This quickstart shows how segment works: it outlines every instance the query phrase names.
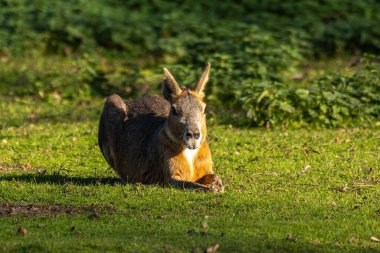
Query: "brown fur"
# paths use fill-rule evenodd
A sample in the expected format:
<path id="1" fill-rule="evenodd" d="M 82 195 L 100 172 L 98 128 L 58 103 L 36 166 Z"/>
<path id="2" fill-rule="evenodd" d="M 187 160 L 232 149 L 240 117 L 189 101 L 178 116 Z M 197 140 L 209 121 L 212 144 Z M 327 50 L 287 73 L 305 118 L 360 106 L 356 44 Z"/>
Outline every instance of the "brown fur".
<path id="1" fill-rule="evenodd" d="M 100 121 L 98 137 L 100 148 L 107 162 L 117 173 L 123 182 L 139 182 L 147 184 L 168 184 L 178 187 L 208 190 L 215 192 L 223 192 L 224 188 L 221 179 L 215 175 L 212 169 L 212 162 L 210 150 L 207 139 L 206 117 L 204 113 L 205 105 L 203 101 L 203 90 L 208 79 L 209 64 L 197 85 L 192 89 L 180 89 L 177 83 L 168 70 L 164 70 L 165 78 L 163 88 L 163 93 L 166 100 L 159 97 L 151 96 L 143 97 L 138 99 L 125 101 L 117 95 L 112 95 L 106 99 Z M 194 155 L 191 166 L 186 155 Z"/>

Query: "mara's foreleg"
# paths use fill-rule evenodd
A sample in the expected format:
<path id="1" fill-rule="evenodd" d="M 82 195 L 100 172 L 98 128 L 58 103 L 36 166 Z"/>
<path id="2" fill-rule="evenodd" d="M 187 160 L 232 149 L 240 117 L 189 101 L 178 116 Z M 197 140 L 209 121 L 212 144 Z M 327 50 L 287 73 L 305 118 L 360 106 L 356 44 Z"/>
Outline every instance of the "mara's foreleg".
<path id="1" fill-rule="evenodd" d="M 171 179 L 170 183 L 169 184 L 174 187 L 184 189 L 192 189 L 196 190 L 211 191 L 210 187 L 208 187 L 204 185 L 194 182 L 192 182 L 181 180 Z"/>
<path id="2" fill-rule="evenodd" d="M 224 191 L 224 187 L 222 181 L 220 177 L 214 174 L 206 174 L 195 182 L 195 183 L 203 185 L 209 188 L 211 191 L 219 193 L 223 193 Z"/>
<path id="3" fill-rule="evenodd" d="M 214 174 L 208 174 L 203 177 L 195 182 L 186 181 L 178 179 L 172 178 L 170 182 L 170 185 L 174 187 L 185 189 L 192 189 L 197 190 L 210 191 L 216 193 L 224 193 L 224 187 L 222 183 L 222 181 L 220 177 Z"/>
<path id="4" fill-rule="evenodd" d="M 212 167 L 211 153 L 210 150 L 209 145 L 207 141 L 205 141 L 201 146 L 199 149 L 194 165 L 196 172 L 196 183 L 207 186 L 210 190 L 214 192 L 223 193 L 224 191 L 224 187 L 222 181 L 220 177 L 214 174 Z"/>

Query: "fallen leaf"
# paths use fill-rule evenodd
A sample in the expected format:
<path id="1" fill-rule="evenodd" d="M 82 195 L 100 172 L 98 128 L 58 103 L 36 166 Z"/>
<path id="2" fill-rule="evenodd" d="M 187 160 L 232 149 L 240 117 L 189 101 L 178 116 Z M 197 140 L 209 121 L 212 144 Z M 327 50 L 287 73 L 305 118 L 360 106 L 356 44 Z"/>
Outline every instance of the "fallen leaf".
<path id="1" fill-rule="evenodd" d="M 208 228 L 208 223 L 207 222 L 203 222 L 201 225 L 202 228 Z"/>
<path id="2" fill-rule="evenodd" d="M 53 99 L 57 102 L 60 102 L 62 99 L 58 91 L 53 91 L 52 94 Z"/>
<path id="3" fill-rule="evenodd" d="M 340 192 L 347 192 L 347 191 L 349 188 L 347 183 L 345 184 L 344 185 L 340 187 L 336 187 L 336 190 Z"/>
<path id="4" fill-rule="evenodd" d="M 301 172 L 303 175 L 307 170 L 311 169 L 311 166 L 310 165 L 306 165 L 305 167 Z"/>
<path id="5" fill-rule="evenodd" d="M 353 236 L 349 238 L 348 242 L 351 244 L 355 244 L 359 241 L 358 240 L 355 236 Z"/>
<path id="6" fill-rule="evenodd" d="M 291 234 L 289 234 L 286 239 L 287 240 L 292 242 L 296 242 L 296 238 Z"/>
<path id="7" fill-rule="evenodd" d="M 9 56 L 3 55 L 1 56 L 0 57 L 0 61 L 5 62 L 7 62 L 9 58 L 7 57 Z"/>
<path id="8" fill-rule="evenodd" d="M 206 249 L 206 253 L 214 253 L 220 248 L 220 244 L 216 243 L 215 245 L 211 246 Z"/>
<path id="9" fill-rule="evenodd" d="M 268 120 L 265 121 L 265 126 L 266 130 L 269 130 L 270 128 L 270 121 Z"/>
<path id="10" fill-rule="evenodd" d="M 42 98 L 44 98 L 45 94 L 44 91 L 40 91 L 42 90 L 38 91 L 38 95 Z"/>
<path id="11" fill-rule="evenodd" d="M 27 228 L 23 227 L 21 227 L 18 229 L 18 233 L 22 235 L 24 235 L 28 234 L 28 232 Z"/>
<path id="12" fill-rule="evenodd" d="M 380 242 L 380 241 L 377 237 L 373 236 L 372 235 L 371 240 L 372 242 L 376 242 L 376 243 Z"/>
<path id="13" fill-rule="evenodd" d="M 46 169 L 38 169 L 38 174 L 41 176 L 45 175 L 47 171 Z"/>
<path id="14" fill-rule="evenodd" d="M 345 192 L 349 189 L 349 188 L 347 184 L 347 183 L 343 186 L 342 191 Z"/>

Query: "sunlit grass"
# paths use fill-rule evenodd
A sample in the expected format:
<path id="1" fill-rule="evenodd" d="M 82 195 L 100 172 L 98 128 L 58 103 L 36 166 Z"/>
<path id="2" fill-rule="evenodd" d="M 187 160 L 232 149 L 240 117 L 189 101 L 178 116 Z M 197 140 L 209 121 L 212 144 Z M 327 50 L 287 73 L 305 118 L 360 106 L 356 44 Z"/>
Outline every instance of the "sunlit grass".
<path id="1" fill-rule="evenodd" d="M 198 248 L 202 251 L 214 243 L 221 243 L 220 252 L 270 252 L 287 251 L 366 252 L 379 250 L 379 244 L 370 240 L 371 236 L 380 237 L 379 216 L 376 212 L 380 207 L 379 151 L 380 129 L 286 130 L 239 129 L 234 127 L 209 125 L 209 132 L 215 170 L 224 180 L 227 192 L 223 195 L 217 195 L 152 186 L 137 185 L 121 185 L 116 176 L 104 161 L 97 145 L 97 132 L 98 114 L 101 109 L 101 99 L 85 104 L 51 104 L 17 100 L 1 104 L 0 159 L 0 203 L 79 206 L 92 205 L 99 207 L 99 215 L 92 219 L 91 213 L 76 215 L 63 214 L 27 217 L 16 215 L 1 216 L 0 242 L 2 251 L 32 252 L 42 251 L 65 252 L 108 251 L 187 252 Z M 17 231 L 20 226 L 28 229 L 28 235 L 20 235 Z M 29 117 L 33 107 L 35 118 Z M 114 212 L 106 213 L 110 206 Z"/>

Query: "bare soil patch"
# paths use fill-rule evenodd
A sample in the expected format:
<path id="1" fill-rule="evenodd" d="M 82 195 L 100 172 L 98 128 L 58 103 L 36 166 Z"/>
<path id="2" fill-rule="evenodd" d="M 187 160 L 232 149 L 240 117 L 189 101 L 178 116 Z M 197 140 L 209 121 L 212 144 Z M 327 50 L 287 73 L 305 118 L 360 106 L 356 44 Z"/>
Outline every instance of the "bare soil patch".
<path id="1" fill-rule="evenodd" d="M 26 216 L 53 216 L 59 214 L 74 215 L 85 214 L 89 214 L 89 217 L 96 218 L 100 216 L 100 214 L 118 213 L 114 207 L 108 206 L 91 205 L 85 206 L 56 205 L 44 205 L 24 204 L 20 204 L 2 203 L 0 206 L 0 216 L 11 216 L 15 215 Z"/>

